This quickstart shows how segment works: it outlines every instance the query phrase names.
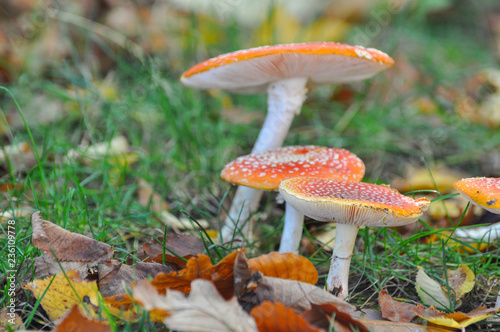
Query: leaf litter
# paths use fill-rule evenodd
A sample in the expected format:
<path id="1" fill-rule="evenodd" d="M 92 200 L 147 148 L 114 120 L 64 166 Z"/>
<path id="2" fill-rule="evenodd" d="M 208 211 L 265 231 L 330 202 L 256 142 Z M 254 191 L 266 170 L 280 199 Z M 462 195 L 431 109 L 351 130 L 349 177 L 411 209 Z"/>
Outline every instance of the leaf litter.
<path id="1" fill-rule="evenodd" d="M 214 265 L 208 255 L 200 254 L 201 246 L 196 249 L 190 248 L 195 238 L 173 235 L 161 240 L 187 262 L 182 269 L 175 270 L 170 266 L 154 262 L 140 262 L 130 265 L 113 258 L 113 247 L 82 235 L 72 233 L 46 220 L 38 212 L 33 215 L 33 242 L 44 254 L 34 260 L 45 265 L 44 278 L 40 278 L 40 273 L 35 272 L 33 281 L 25 285 L 25 289 L 32 291 L 52 321 L 72 325 L 88 320 L 99 329 L 107 330 L 106 321 L 96 321 L 97 317 L 102 317 L 101 309 L 123 320 L 134 322 L 140 319 L 142 310 L 147 310 L 151 321 L 164 323 L 167 328 L 186 331 L 327 331 L 333 328 L 338 331 L 424 331 L 426 327 L 416 323 L 416 315 L 437 325 L 427 327 L 427 331 L 451 331 L 447 328 L 462 328 L 491 316 L 497 309 L 478 308 L 467 313 L 458 312 L 446 313 L 436 309 L 400 303 L 382 291 L 378 297 L 383 316 L 395 322 L 370 318 L 360 310 L 315 285 L 318 279 L 317 271 L 309 260 L 299 255 L 274 253 L 253 258 L 248 261 L 243 250 L 233 251 Z M 474 286 L 474 275 L 464 264 L 455 270 L 447 270 L 447 279 L 456 303 Z M 417 277 L 421 293 L 429 292 L 445 294 L 446 287 L 426 275 L 423 271 Z"/>

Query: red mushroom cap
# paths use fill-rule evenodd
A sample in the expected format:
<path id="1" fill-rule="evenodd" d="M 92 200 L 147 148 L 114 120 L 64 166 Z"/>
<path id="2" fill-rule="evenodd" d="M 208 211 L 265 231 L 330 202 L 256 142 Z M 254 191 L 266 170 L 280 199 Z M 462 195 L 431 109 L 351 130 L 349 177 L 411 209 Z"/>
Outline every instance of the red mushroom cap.
<path id="1" fill-rule="evenodd" d="M 347 150 L 343 149 L 314 146 L 291 146 L 274 150 L 240 157 L 225 166 L 221 173 L 222 179 L 232 183 L 257 189 L 272 190 L 276 190 L 283 180 L 294 177 L 303 176 L 334 178 L 348 180 L 359 181 L 364 177 L 365 167 L 362 161 L 355 155 Z"/>
<path id="2" fill-rule="evenodd" d="M 389 226 L 400 226 L 414 222 L 426 211 L 430 203 L 429 199 L 423 198 L 415 200 L 401 194 L 396 190 L 384 185 L 378 185 L 351 181 L 306 177 L 287 179 L 280 184 L 280 190 L 286 201 L 303 214 L 320 221 L 326 221 L 363 226 L 372 226 L 376 227 Z"/>
<path id="3" fill-rule="evenodd" d="M 500 214 L 500 178 L 492 178 L 481 177 L 477 178 L 469 178 L 463 179 L 455 183 L 455 188 L 466 198 L 474 204 L 483 208 L 493 213 Z"/>
<path id="4" fill-rule="evenodd" d="M 224 54 L 197 64 L 186 71 L 181 77 L 181 82 L 188 86 L 201 89 L 222 89 L 244 93 L 252 93 L 265 92 L 269 83 L 285 79 L 300 77 L 306 77 L 313 83 L 321 84 L 344 83 L 366 79 L 392 66 L 394 62 L 392 58 L 379 50 L 336 43 L 315 42 L 313 43 L 293 44 L 265 46 Z"/>

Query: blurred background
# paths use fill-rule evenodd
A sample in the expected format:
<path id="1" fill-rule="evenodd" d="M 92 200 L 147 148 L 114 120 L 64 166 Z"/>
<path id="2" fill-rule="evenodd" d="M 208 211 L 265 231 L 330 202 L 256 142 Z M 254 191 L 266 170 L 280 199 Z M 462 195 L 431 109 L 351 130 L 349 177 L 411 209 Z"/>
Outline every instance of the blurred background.
<path id="1" fill-rule="evenodd" d="M 3 209 L 26 204 L 45 208 L 49 214 L 62 215 L 69 190 L 75 190 L 75 198 L 69 204 L 76 209 L 85 207 L 94 220 L 124 216 L 147 220 L 143 213 L 151 206 L 137 201 L 137 189 L 148 186 L 175 211 L 185 210 L 199 218 L 223 218 L 222 199 L 230 187 L 219 179 L 221 167 L 238 156 L 249 153 L 265 115 L 266 95 L 237 95 L 219 91 L 197 91 L 181 86 L 178 77 L 192 65 L 220 54 L 246 48 L 271 44 L 319 41 L 330 41 L 378 48 L 394 58 L 395 67 L 370 80 L 355 84 L 315 87 L 308 96 L 300 116 L 295 119 L 285 144 L 316 144 L 349 149 L 364 160 L 367 170 L 366 181 L 389 183 L 404 192 L 417 189 L 437 189 L 442 193 L 451 192 L 453 181 L 465 176 L 500 176 L 500 70 L 500 2 L 493 0 L 340 0 L 335 1 L 205 0 L 87 0 L 0 0 L 0 82 L 9 89 L 0 91 L 0 186 L 11 189 L 20 183 L 31 187 L 29 195 L 24 188 L 19 195 L 4 195 Z"/>

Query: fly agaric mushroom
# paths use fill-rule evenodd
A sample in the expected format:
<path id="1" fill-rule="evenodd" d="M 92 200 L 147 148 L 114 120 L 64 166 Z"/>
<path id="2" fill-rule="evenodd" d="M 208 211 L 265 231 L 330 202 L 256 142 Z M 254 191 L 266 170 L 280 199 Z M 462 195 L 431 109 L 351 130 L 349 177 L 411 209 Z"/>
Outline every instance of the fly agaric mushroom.
<path id="1" fill-rule="evenodd" d="M 185 86 L 201 89 L 222 89 L 238 93 L 268 93 L 268 114 L 251 153 L 259 153 L 281 147 L 295 115 L 299 114 L 307 92 L 306 83 L 321 84 L 347 83 L 369 78 L 393 65 L 393 59 L 381 51 L 374 49 L 335 43 L 316 42 L 310 43 L 267 46 L 238 51 L 218 56 L 200 63 L 187 70 L 180 79 Z M 239 187 L 233 200 L 231 208 L 221 233 L 225 240 L 231 239 L 238 219 L 246 220 L 255 209 L 262 194 L 261 190 L 245 187 Z M 247 232 L 244 228 L 243 233 L 248 236 Z"/>
<path id="2" fill-rule="evenodd" d="M 330 148 L 315 146 L 291 146 L 274 150 L 240 157 L 225 166 L 221 173 L 222 180 L 235 184 L 263 190 L 278 190 L 280 184 L 283 180 L 299 176 L 305 176 L 331 178 L 346 180 L 359 181 L 364 177 L 365 167 L 363 162 L 354 154 L 344 149 Z M 280 252 L 288 252 L 297 253 L 302 233 L 304 215 L 287 203 L 285 217 L 285 223 L 280 246 Z"/>
<path id="3" fill-rule="evenodd" d="M 283 181 L 280 185 L 280 191 L 286 201 L 303 214 L 317 220 L 329 222 L 336 222 L 336 236 L 329 273 L 327 279 L 327 289 L 343 299 L 348 295 L 348 279 L 350 263 L 359 226 L 382 227 L 391 227 L 405 225 L 416 221 L 428 208 L 430 202 L 426 197 L 414 200 L 387 186 L 349 181 L 308 177 L 299 177 Z"/>
<path id="4" fill-rule="evenodd" d="M 500 178 L 495 178 L 479 177 L 477 178 L 466 178 L 456 182 L 454 186 L 459 192 L 459 193 L 473 204 L 495 214 L 500 214 Z M 491 235 L 490 240 L 493 238 L 498 238 L 500 231 L 500 223 L 496 223 L 484 228 L 472 229 L 457 229 L 454 235 L 460 237 L 481 238 L 489 234 Z"/>
<path id="5" fill-rule="evenodd" d="M 456 182 L 454 186 L 463 196 L 473 204 L 495 214 L 500 214 L 500 178 L 493 178 L 480 177 L 476 178 L 467 178 Z"/>

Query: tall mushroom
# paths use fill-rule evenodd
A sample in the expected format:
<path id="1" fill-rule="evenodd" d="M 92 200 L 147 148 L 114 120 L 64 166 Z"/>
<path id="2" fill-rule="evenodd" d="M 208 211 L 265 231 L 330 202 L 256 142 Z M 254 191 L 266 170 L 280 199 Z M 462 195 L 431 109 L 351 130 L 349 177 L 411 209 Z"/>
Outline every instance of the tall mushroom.
<path id="1" fill-rule="evenodd" d="M 231 183 L 263 190 L 278 190 L 280 184 L 283 180 L 299 176 L 307 176 L 359 181 L 364 177 L 365 167 L 363 162 L 354 154 L 344 149 L 330 148 L 315 146 L 290 146 L 274 150 L 240 157 L 226 165 L 221 173 L 222 179 Z M 299 246 L 303 227 L 304 215 L 287 203 L 285 217 L 285 223 L 280 246 L 280 252 L 287 252 L 298 253 Z"/>
<path id="2" fill-rule="evenodd" d="M 305 215 L 317 220 L 329 222 L 336 222 L 336 236 L 329 273 L 327 279 L 327 286 L 328 290 L 343 299 L 348 296 L 348 279 L 350 263 L 359 226 L 382 227 L 391 227 L 405 225 L 416 221 L 427 209 L 430 203 L 429 199 L 423 198 L 414 200 L 387 186 L 349 181 L 308 177 L 299 177 L 283 181 L 280 185 L 280 191 L 287 202 Z"/>
<path id="3" fill-rule="evenodd" d="M 268 111 L 266 119 L 251 153 L 259 153 L 281 147 L 295 115 L 299 114 L 307 92 L 306 83 L 321 84 L 346 83 L 366 79 L 392 66 L 394 62 L 392 58 L 379 50 L 335 43 L 318 42 L 312 43 L 266 46 L 228 53 L 202 62 L 187 70 L 181 77 L 181 82 L 187 86 L 202 89 L 222 89 L 238 93 L 268 93 Z M 239 187 L 224 226 L 221 232 L 226 240 L 231 239 L 238 219 L 245 221 L 256 208 L 263 191 L 245 187 Z M 242 233 L 249 233 L 245 229 Z"/>

